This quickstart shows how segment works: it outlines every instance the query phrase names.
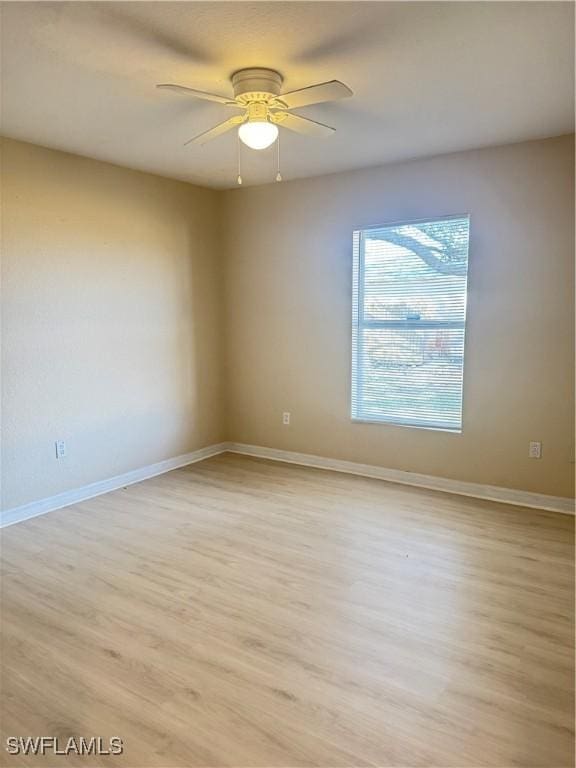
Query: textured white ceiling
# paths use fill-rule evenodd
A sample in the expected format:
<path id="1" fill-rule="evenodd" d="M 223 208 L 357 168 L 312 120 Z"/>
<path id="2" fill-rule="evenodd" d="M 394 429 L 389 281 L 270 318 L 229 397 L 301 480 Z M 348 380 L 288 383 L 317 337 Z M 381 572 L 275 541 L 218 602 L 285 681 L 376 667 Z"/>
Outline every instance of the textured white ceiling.
<path id="1" fill-rule="evenodd" d="M 175 82 L 226 94 L 231 93 L 229 75 L 241 67 L 260 66 L 278 69 L 285 77 L 285 91 L 326 80 L 341 79 L 355 91 L 353 99 L 301 109 L 299 113 L 335 126 L 338 133 L 327 139 L 306 138 L 281 129 L 282 172 L 285 178 L 312 176 L 402 159 L 572 132 L 574 111 L 574 5 L 570 2 L 71 2 L 2 2 L 2 134 L 147 171 L 219 188 L 235 185 L 237 140 L 232 132 L 204 146 L 182 147 L 184 140 L 226 118 L 229 113 L 221 106 L 155 90 L 156 82 Z M 264 183 L 273 180 L 273 150 L 258 153 L 246 149 L 243 154 L 245 183 Z"/>

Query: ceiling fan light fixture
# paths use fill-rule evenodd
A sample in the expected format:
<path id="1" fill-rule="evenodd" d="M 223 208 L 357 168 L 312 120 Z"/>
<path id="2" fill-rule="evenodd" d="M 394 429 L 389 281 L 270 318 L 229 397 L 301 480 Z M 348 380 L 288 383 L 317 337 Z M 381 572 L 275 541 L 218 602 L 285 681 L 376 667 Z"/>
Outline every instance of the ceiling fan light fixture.
<path id="1" fill-rule="evenodd" d="M 266 149 L 274 143 L 278 137 L 278 127 L 274 124 L 267 121 L 248 121 L 239 126 L 238 133 L 240 140 L 251 149 L 258 150 Z"/>
<path id="2" fill-rule="evenodd" d="M 223 106 L 241 110 L 241 114 L 237 114 L 189 139 L 185 144 L 203 144 L 237 128 L 238 170 L 237 183 L 243 184 L 240 168 L 241 156 L 241 143 L 254 150 L 260 151 L 270 147 L 276 142 L 277 150 L 277 183 L 282 180 L 279 164 L 279 124 L 284 129 L 309 136 L 324 137 L 332 135 L 336 129 L 290 112 L 294 109 L 337 100 L 352 96 L 352 90 L 342 82 L 335 80 L 315 84 L 284 93 L 282 92 L 283 76 L 277 71 L 265 68 L 245 68 L 232 74 L 231 80 L 234 93 L 233 97 L 199 90 L 175 83 L 160 83 L 156 87 L 217 103 Z"/>

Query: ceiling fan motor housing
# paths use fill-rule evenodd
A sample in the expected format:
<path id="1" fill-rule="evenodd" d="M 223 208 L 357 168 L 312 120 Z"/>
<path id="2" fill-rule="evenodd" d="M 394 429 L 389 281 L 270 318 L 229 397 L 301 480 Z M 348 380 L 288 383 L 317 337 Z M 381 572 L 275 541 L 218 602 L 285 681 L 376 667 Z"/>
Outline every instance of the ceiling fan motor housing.
<path id="1" fill-rule="evenodd" d="M 237 71 L 231 78 L 236 101 L 244 105 L 255 104 L 266 104 L 275 99 L 279 96 L 283 82 L 283 78 L 277 71 L 263 68 L 251 68 Z"/>

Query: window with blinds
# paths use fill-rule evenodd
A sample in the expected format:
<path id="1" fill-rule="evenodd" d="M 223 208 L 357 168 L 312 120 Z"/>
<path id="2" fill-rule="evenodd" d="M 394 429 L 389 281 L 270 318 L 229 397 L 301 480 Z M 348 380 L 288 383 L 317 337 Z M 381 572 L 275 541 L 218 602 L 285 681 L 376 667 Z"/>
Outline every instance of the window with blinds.
<path id="1" fill-rule="evenodd" d="M 353 238 L 353 314 L 352 419 L 456 431 L 462 431 L 462 407 L 469 229 L 469 216 L 454 216 L 440 219 L 400 223 L 356 231 Z"/>

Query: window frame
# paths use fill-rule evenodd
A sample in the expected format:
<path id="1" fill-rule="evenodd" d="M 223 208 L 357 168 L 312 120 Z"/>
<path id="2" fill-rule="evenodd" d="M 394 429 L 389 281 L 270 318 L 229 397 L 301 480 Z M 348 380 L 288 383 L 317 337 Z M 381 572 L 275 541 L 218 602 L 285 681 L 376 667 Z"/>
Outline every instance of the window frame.
<path id="1" fill-rule="evenodd" d="M 468 316 L 468 304 L 470 249 L 471 217 L 469 213 L 461 213 L 414 219 L 396 220 L 381 224 L 353 228 L 352 279 L 352 338 L 350 412 L 352 421 L 358 423 L 395 426 L 444 432 L 457 435 L 463 433 L 464 425 L 464 377 L 466 357 L 466 332 Z M 457 219 L 468 219 L 468 243 L 466 281 L 466 299 L 464 319 L 456 321 L 412 320 L 366 320 L 364 316 L 364 271 L 365 251 L 364 247 L 365 233 L 390 227 L 416 225 L 439 221 L 448 221 Z M 425 330 L 446 329 L 463 330 L 463 350 L 461 384 L 460 428 L 432 424 L 412 423 L 408 420 L 391 417 L 383 419 L 355 415 L 355 405 L 358 413 L 362 392 L 363 367 L 360 363 L 362 352 L 362 330 L 367 328 L 378 329 L 418 329 Z"/>

